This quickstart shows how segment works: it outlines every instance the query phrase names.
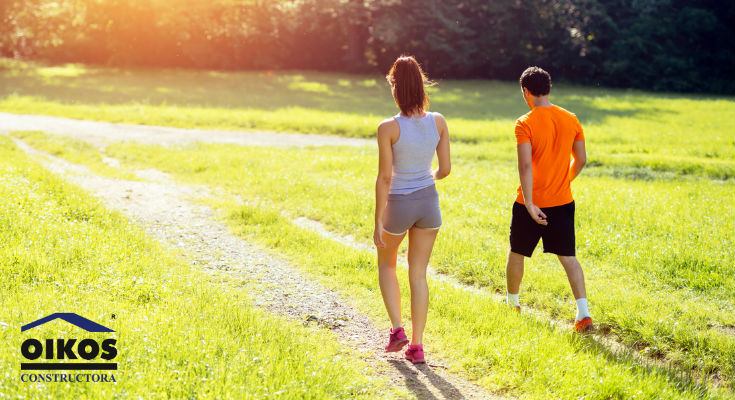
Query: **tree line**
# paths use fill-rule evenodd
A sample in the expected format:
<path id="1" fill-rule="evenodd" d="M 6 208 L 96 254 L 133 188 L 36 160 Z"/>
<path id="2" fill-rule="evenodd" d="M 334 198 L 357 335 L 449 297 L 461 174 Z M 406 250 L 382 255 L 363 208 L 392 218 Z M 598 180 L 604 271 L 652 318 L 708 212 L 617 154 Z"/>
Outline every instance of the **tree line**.
<path id="1" fill-rule="evenodd" d="M 359 72 L 386 71 L 395 57 L 403 53 L 416 55 L 432 78 L 470 78 L 515 79 L 527 65 L 542 65 L 557 79 L 583 84 L 671 91 L 735 94 L 735 2 L 728 0 L 461 0 L 67 0 L 0 0 L 0 56 L 56 62 L 78 62 L 119 66 L 174 67 L 224 69 L 306 69 Z"/>

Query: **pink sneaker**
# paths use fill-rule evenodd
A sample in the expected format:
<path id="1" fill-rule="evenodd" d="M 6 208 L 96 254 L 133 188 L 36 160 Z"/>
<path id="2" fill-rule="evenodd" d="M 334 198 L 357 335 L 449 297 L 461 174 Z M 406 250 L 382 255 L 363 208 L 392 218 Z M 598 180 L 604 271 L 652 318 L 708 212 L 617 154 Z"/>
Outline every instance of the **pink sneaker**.
<path id="1" fill-rule="evenodd" d="M 385 349 L 386 352 L 396 352 L 401 350 L 409 341 L 402 326 L 395 329 L 391 329 L 389 337 L 389 342 Z"/>
<path id="2" fill-rule="evenodd" d="M 409 345 L 409 346 L 405 353 L 405 358 L 410 361 L 414 364 L 425 363 L 423 348 L 422 344 L 417 345 Z"/>

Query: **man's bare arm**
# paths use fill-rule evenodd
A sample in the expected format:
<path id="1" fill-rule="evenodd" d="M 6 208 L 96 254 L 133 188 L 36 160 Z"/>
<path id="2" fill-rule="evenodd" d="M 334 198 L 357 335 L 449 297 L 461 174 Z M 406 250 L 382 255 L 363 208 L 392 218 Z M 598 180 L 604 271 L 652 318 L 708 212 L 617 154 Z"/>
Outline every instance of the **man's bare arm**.
<path id="1" fill-rule="evenodd" d="M 533 220 L 542 225 L 547 225 L 546 216 L 533 202 L 533 177 L 532 154 L 532 148 L 531 143 L 527 142 L 526 143 L 522 143 L 517 146 L 518 158 L 518 167 L 521 184 L 521 188 L 526 208 Z"/>
<path id="2" fill-rule="evenodd" d="M 573 153 L 573 160 L 570 166 L 570 181 L 574 180 L 582 170 L 586 163 L 586 154 L 585 143 L 582 139 L 582 141 L 575 141 L 573 144 L 572 155 Z"/>

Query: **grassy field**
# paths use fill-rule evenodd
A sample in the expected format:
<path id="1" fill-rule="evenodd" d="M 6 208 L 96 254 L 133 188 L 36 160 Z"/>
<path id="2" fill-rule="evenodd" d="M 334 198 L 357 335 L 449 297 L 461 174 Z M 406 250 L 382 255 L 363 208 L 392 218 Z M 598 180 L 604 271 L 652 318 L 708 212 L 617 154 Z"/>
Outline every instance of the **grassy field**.
<path id="1" fill-rule="evenodd" d="M 707 183 L 691 182 L 685 191 L 672 182 L 620 182 L 608 177 L 584 177 L 578 184 L 577 200 L 581 205 L 579 213 L 579 255 L 585 266 L 591 300 L 596 319 L 626 343 L 653 356 L 664 356 L 685 370 L 693 368 L 708 373 L 717 372 L 730 381 L 735 360 L 735 337 L 723 328 L 735 325 L 733 250 L 721 244 L 732 241 L 734 216 L 731 210 L 718 214 L 717 202 L 734 200 L 732 184 L 709 187 Z M 354 235 L 368 244 L 372 231 L 370 186 L 376 157 L 374 150 L 339 149 L 331 152 L 324 149 L 284 150 L 206 146 L 177 150 L 129 145 L 110 148 L 111 155 L 140 166 L 151 166 L 169 172 L 186 181 L 219 186 L 248 200 L 250 205 L 273 211 L 284 210 L 292 217 L 303 215 L 321 221 L 334 231 Z M 440 186 L 445 224 L 438 240 L 433 262 L 440 271 L 450 274 L 462 281 L 504 291 L 504 257 L 507 252 L 508 206 L 513 200 L 512 193 L 495 190 L 488 183 L 513 187 L 513 179 L 500 168 L 473 168 L 458 161 L 453 178 Z M 553 317 L 572 318 L 574 304 L 564 275 L 553 256 L 541 255 L 539 250 L 526 272 L 522 296 L 525 303 L 547 311 Z M 712 221 L 720 215 L 723 223 L 700 227 L 701 221 Z M 656 199 L 655 192 L 669 194 Z M 605 199 L 597 202 L 587 200 L 597 197 Z M 649 221 L 641 228 L 636 222 Z"/>
<path id="2" fill-rule="evenodd" d="M 591 398 L 679 398 L 727 395 L 735 386 L 735 264 L 734 236 L 735 214 L 735 101 L 728 99 L 556 86 L 551 101 L 577 113 L 585 129 L 590 164 L 573 186 L 577 205 L 578 255 L 585 270 L 593 316 L 608 336 L 668 367 L 641 368 L 630 358 L 609 353 L 593 339 L 581 340 L 528 315 L 515 316 L 489 298 L 439 282 L 431 282 L 431 307 L 426 341 L 456 369 L 492 389 L 528 398 L 575 398 L 592 393 Z M 223 129 L 266 129 L 371 137 L 378 121 L 396 112 L 384 83 L 377 77 L 311 73 L 239 73 L 96 69 L 77 66 L 38 68 L 32 65 L 3 62 L 0 72 L 0 110 L 139 123 Z M 372 189 L 378 157 L 374 148 L 315 148 L 283 150 L 216 145 L 163 148 L 123 144 L 108 147 L 105 152 L 129 165 L 159 168 L 184 181 L 216 186 L 245 200 L 245 205 L 226 201 L 215 205 L 240 233 L 288 256 L 312 274 L 359 299 L 365 312 L 387 323 L 378 291 L 374 255 L 349 249 L 292 225 L 287 218 L 303 216 L 318 220 L 337 233 L 350 234 L 367 243 L 372 233 Z M 526 111 L 515 83 L 447 81 L 432 90 L 432 108 L 447 116 L 453 141 L 453 174 L 439 186 L 445 224 L 440 233 L 432 261 L 438 270 L 472 285 L 503 291 L 509 215 L 517 183 L 512 125 L 514 118 Z M 571 319 L 574 303 L 563 272 L 553 257 L 537 252 L 526 268 L 521 301 L 552 318 Z M 95 150 L 67 140 L 50 139 L 38 134 L 22 134 L 29 143 L 110 174 Z M 689 384 L 690 377 L 704 377 L 705 387 Z M 464 333 L 474 338 L 467 344 Z"/>
<path id="3" fill-rule="evenodd" d="M 0 136 L 0 327 L 0 398 L 245 398 L 260 399 L 264 397 L 290 399 L 408 397 L 406 393 L 386 387 L 384 381 L 368 366 L 356 360 L 338 344 L 332 335 L 255 309 L 242 289 L 248 283 L 231 281 L 224 284 L 217 278 L 188 267 L 184 260 L 145 236 L 142 231 L 117 214 L 106 210 L 94 199 L 49 173 L 18 150 L 7 137 Z M 19 342 L 29 334 L 20 332 L 19 326 L 54 312 L 76 312 L 116 330 L 119 370 L 115 372 L 117 384 L 21 384 Z M 80 333 L 68 324 L 54 322 L 35 329 L 32 337 L 75 337 Z"/>
<path id="4" fill-rule="evenodd" d="M 718 398 L 725 395 L 713 389 L 693 384 L 690 380 L 694 373 L 681 370 L 651 366 L 641 366 L 625 354 L 613 354 L 594 339 L 578 337 L 561 328 L 530 315 L 518 316 L 493 299 L 492 294 L 480 294 L 445 283 L 431 280 L 430 285 L 431 293 L 430 322 L 426 335 L 432 354 L 439 355 L 450 363 L 451 368 L 473 379 L 492 390 L 532 399 L 589 397 L 597 399 L 620 398 Z M 238 232 L 251 240 L 258 241 L 290 259 L 317 279 L 356 300 L 363 311 L 377 320 L 385 320 L 376 280 L 375 256 L 370 252 L 355 251 L 335 242 L 326 241 L 316 233 L 294 226 L 282 212 L 293 213 L 293 209 L 266 194 L 273 188 L 246 174 L 242 178 L 222 187 L 230 194 L 243 196 L 247 201 L 245 206 L 226 197 L 212 203 Z M 228 172 L 220 166 L 243 161 L 231 158 L 237 151 L 245 160 L 271 157 L 292 160 L 302 152 L 314 156 L 315 149 L 301 150 L 283 150 L 272 153 L 270 149 L 252 148 L 243 153 L 243 148 L 224 146 L 204 146 L 175 150 L 153 147 L 123 145 L 110 147 L 105 152 L 122 160 L 124 165 L 136 167 L 156 167 L 170 172 L 184 181 L 220 185 Z M 41 135 L 18 134 L 34 146 L 43 148 L 45 143 L 56 143 L 48 148 L 56 148 L 66 142 L 68 151 L 58 151 L 63 157 L 80 146 L 68 139 L 45 138 Z M 262 192 L 255 193 L 234 188 L 253 179 L 255 187 L 262 187 Z M 311 203 L 323 193 L 316 191 L 310 199 L 298 198 L 293 200 Z M 216 160 L 210 168 L 200 162 L 206 159 Z M 403 290 L 407 290 L 407 281 L 402 274 L 400 280 Z M 332 160 L 347 149 L 341 149 L 327 159 Z M 259 167 L 244 161 L 250 171 Z M 324 167 L 339 168 L 339 164 L 331 164 Z M 90 166 L 95 167 L 94 159 L 90 158 Z M 311 170 L 304 170 L 304 175 L 310 175 Z"/>
<path id="5" fill-rule="evenodd" d="M 45 67 L 0 58 L 0 110 L 19 113 L 38 113 L 74 118 L 191 128 L 254 129 L 331 134 L 358 137 L 373 137 L 377 121 L 397 112 L 384 79 L 376 76 L 304 72 L 232 72 L 169 70 L 120 70 L 73 65 Z M 735 147 L 733 105 L 732 98 L 656 94 L 634 91 L 612 90 L 556 85 L 552 101 L 577 113 L 586 130 L 591 163 L 610 175 L 643 178 L 670 174 L 723 180 L 735 178 Z M 509 122 L 528 111 L 520 96 L 520 90 L 515 83 L 487 81 L 445 81 L 430 89 L 432 109 L 443 113 L 450 119 L 453 141 L 479 145 L 462 154 L 482 160 L 508 159 L 514 155 L 514 144 L 508 140 Z"/>

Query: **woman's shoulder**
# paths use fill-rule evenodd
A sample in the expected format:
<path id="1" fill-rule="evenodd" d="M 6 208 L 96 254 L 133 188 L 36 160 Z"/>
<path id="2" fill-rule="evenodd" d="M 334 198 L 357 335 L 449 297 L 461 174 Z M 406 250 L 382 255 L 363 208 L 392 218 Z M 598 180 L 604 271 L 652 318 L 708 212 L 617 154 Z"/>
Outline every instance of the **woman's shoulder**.
<path id="1" fill-rule="evenodd" d="M 430 112 L 434 119 L 434 121 L 440 134 L 447 128 L 447 123 L 445 118 L 441 113 L 437 112 Z"/>
<path id="2" fill-rule="evenodd" d="M 441 113 L 433 111 L 431 112 L 426 112 L 429 114 L 433 115 L 434 119 L 437 121 L 446 121 L 444 116 Z"/>
<path id="3" fill-rule="evenodd" d="M 384 135 L 393 136 L 398 134 L 400 129 L 398 121 L 393 117 L 382 120 L 378 126 L 378 135 Z"/>
<path id="4" fill-rule="evenodd" d="M 399 125 L 398 121 L 394 118 L 396 117 L 390 117 L 392 118 L 387 118 L 383 120 L 379 123 L 378 128 L 379 130 L 384 129 L 391 129 L 395 127 L 397 129 Z"/>

